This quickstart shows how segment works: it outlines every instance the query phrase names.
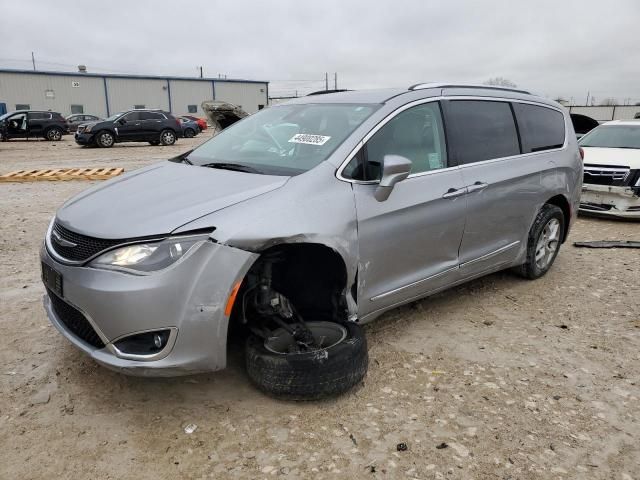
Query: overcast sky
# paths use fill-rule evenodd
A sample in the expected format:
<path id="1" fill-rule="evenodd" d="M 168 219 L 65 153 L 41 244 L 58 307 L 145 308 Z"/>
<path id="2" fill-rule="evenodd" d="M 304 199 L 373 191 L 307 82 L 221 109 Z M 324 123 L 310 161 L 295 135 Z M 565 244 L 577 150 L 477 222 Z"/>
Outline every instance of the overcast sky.
<path id="1" fill-rule="evenodd" d="M 309 2 L 289 0 L 253 1 L 154 1 L 62 2 L 53 7 L 50 1 L 3 2 L 0 23 L 0 67 L 8 68 L 31 68 L 31 54 L 34 50 L 38 70 L 75 70 L 77 64 L 85 64 L 90 72 L 138 73 L 195 76 L 202 64 L 205 76 L 270 80 L 270 94 L 306 93 L 324 87 L 324 72 L 338 72 L 338 87 L 352 89 L 410 85 L 421 81 L 483 82 L 491 77 L 502 76 L 525 88 L 550 97 L 563 96 L 584 104 L 588 90 L 599 102 L 606 97 L 640 101 L 640 0 L 450 0 L 441 2 L 422 0 L 375 1 L 329 0 Z"/>

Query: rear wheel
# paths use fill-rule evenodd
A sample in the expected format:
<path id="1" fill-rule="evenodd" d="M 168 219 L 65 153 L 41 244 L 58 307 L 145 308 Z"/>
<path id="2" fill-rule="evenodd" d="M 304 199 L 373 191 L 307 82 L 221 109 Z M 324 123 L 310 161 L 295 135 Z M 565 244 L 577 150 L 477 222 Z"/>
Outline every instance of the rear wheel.
<path id="1" fill-rule="evenodd" d="M 62 139 L 62 137 L 63 133 L 61 129 L 54 127 L 53 128 L 49 128 L 45 133 L 45 138 L 50 141 L 58 141 Z"/>
<path id="2" fill-rule="evenodd" d="M 195 136 L 195 132 L 193 129 L 189 128 L 188 128 L 184 130 L 184 137 L 187 138 L 192 138 Z"/>
<path id="3" fill-rule="evenodd" d="M 559 207 L 549 204 L 545 204 L 539 212 L 529 233 L 527 247 L 527 253 L 526 262 L 515 269 L 516 272 L 522 276 L 529 279 L 536 279 L 542 277 L 551 267 L 559 251 L 564 230 L 565 219 L 562 211 Z"/>
<path id="4" fill-rule="evenodd" d="M 254 334 L 249 337 L 246 344 L 246 366 L 249 377 L 254 385 L 264 392 L 278 398 L 294 400 L 314 400 L 344 393 L 363 380 L 368 368 L 368 356 L 366 340 L 362 327 L 352 322 L 344 324 L 324 321 L 310 321 L 305 323 L 320 348 L 303 352 L 296 348 L 296 342 L 292 335 L 283 328 L 273 330 L 267 339 Z"/>
<path id="5" fill-rule="evenodd" d="M 176 141 L 176 136 L 174 132 L 172 130 L 166 129 L 161 132 L 160 137 L 160 143 L 163 145 L 168 146 L 173 145 Z"/>
<path id="6" fill-rule="evenodd" d="M 96 136 L 95 142 L 98 147 L 104 148 L 108 148 L 112 147 L 115 142 L 115 137 L 110 132 L 106 131 L 100 131 Z"/>

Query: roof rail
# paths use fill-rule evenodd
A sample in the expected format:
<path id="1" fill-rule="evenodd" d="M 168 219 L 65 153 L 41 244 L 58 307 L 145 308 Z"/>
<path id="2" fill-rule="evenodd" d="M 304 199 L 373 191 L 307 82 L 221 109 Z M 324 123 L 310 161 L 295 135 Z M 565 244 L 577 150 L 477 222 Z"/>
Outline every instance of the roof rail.
<path id="1" fill-rule="evenodd" d="M 416 90 L 432 88 L 467 88 L 486 89 L 506 91 L 514 92 L 518 93 L 531 95 L 531 92 L 523 90 L 512 88 L 497 86 L 486 85 L 472 84 L 460 84 L 438 83 L 419 83 L 409 87 L 408 90 Z"/>

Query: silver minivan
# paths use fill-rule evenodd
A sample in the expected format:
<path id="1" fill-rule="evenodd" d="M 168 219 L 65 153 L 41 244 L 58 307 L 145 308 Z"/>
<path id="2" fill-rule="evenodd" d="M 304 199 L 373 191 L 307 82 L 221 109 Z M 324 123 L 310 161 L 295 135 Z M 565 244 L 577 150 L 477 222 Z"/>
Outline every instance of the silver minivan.
<path id="1" fill-rule="evenodd" d="M 102 365 L 135 375 L 174 375 L 225 368 L 228 348 L 243 348 L 249 377 L 262 391 L 287 398 L 316 398 L 344 391 L 361 381 L 367 370 L 367 345 L 361 326 L 393 308 L 477 277 L 508 268 L 531 280 L 544 275 L 552 265 L 578 210 L 582 178 L 582 163 L 569 115 L 559 104 L 520 90 L 470 85 L 420 84 L 408 88 L 345 92 L 300 98 L 251 115 L 189 152 L 92 187 L 63 204 L 52 220 L 41 251 L 44 303 L 49 319 L 64 336 Z M 243 338 L 244 347 L 229 339 Z"/>

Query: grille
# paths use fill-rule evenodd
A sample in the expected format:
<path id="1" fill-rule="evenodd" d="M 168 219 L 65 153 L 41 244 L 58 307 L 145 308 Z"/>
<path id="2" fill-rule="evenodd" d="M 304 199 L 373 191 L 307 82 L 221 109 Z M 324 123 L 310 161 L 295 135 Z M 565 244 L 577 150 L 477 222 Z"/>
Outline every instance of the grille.
<path id="1" fill-rule="evenodd" d="M 51 245 L 57 254 L 66 259 L 73 261 L 84 261 L 104 250 L 123 243 L 123 240 L 113 240 L 99 239 L 79 234 L 71 231 L 62 226 L 56 221 L 53 226 L 51 240 Z M 57 233 L 62 239 L 75 244 L 75 246 L 64 246 L 57 242 L 53 232 Z"/>
<path id="2" fill-rule="evenodd" d="M 626 166 L 612 166 L 590 165 L 584 165 L 584 173 L 583 182 L 587 184 L 591 184 L 611 186 L 624 186 L 630 175 L 631 169 Z"/>
<path id="3" fill-rule="evenodd" d="M 70 305 L 56 295 L 51 290 L 47 289 L 48 295 L 51 301 L 53 311 L 61 322 L 76 336 L 85 342 L 97 348 L 104 348 L 105 345 L 86 318 L 83 314 L 74 307 Z"/>

